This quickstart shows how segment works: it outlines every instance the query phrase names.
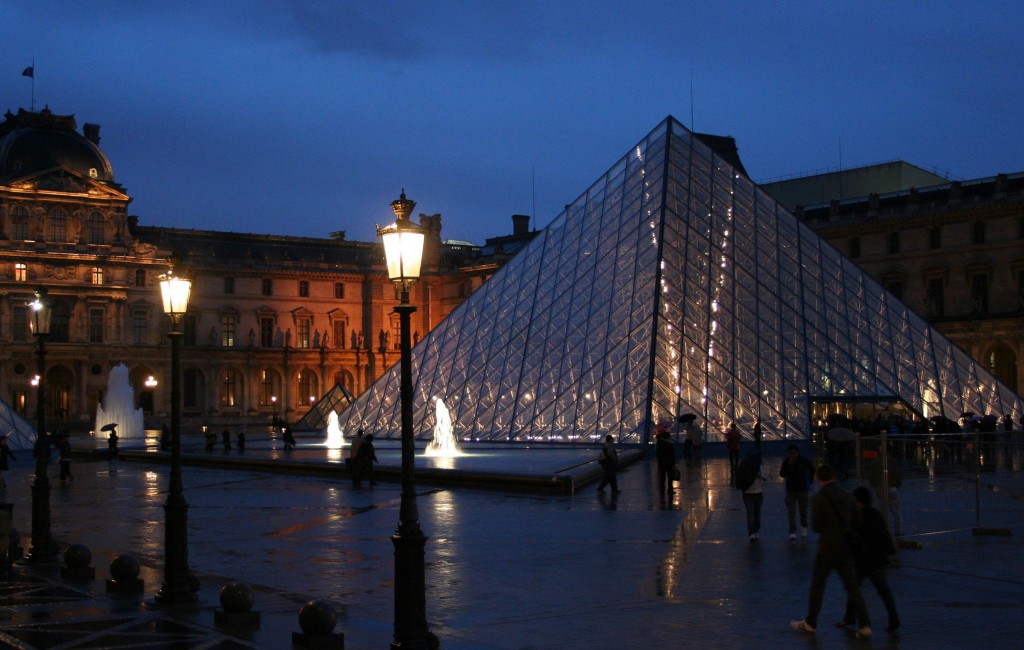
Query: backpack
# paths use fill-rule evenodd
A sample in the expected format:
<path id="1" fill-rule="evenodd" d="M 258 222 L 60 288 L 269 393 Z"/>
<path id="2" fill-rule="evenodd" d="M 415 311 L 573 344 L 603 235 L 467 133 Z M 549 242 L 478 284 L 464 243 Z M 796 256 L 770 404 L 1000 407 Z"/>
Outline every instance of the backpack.
<path id="1" fill-rule="evenodd" d="M 742 491 L 751 487 L 756 479 L 759 471 L 761 458 L 759 453 L 755 452 L 743 458 L 738 465 L 735 475 L 735 484 L 736 488 Z"/>

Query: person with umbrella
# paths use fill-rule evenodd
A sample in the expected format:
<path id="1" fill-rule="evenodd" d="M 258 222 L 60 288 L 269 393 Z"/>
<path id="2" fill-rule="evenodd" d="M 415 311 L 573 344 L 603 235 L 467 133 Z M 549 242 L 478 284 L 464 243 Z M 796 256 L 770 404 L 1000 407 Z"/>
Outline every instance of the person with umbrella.
<path id="1" fill-rule="evenodd" d="M 702 433 L 700 428 L 696 426 L 695 421 L 697 416 L 692 413 L 687 413 L 679 416 L 679 422 L 685 426 L 684 457 L 688 466 L 695 462 L 699 462 L 702 445 Z"/>
<path id="2" fill-rule="evenodd" d="M 109 423 L 102 426 L 100 431 L 108 432 L 108 439 L 107 439 L 109 455 L 111 459 L 116 459 L 118 456 L 118 436 L 116 431 L 118 424 L 116 423 Z"/>

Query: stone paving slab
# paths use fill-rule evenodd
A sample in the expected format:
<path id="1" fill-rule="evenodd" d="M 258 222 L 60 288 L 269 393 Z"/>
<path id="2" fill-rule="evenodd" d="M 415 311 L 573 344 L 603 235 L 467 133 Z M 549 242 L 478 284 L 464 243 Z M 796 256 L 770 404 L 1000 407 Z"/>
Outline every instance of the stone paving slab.
<path id="1" fill-rule="evenodd" d="M 559 648 L 820 646 L 827 647 L 1019 647 L 1024 622 L 1024 505 L 1019 471 L 981 477 L 987 486 L 998 480 L 1001 490 L 979 490 L 964 476 L 908 478 L 902 490 L 908 539 L 923 542 L 923 550 L 901 552 L 902 566 L 889 572 L 904 623 L 899 636 L 884 634 L 884 611 L 870 587 L 866 590 L 878 633 L 869 644 L 827 624 L 841 613 L 843 600 L 837 580 L 830 582 L 818 635 L 793 633 L 787 622 L 804 614 L 814 543 L 787 542 L 781 482 L 767 484 L 761 543 L 748 543 L 740 494 L 729 486 L 725 459 L 711 458 L 699 467 L 685 468 L 682 490 L 666 503 L 655 497 L 653 463 L 646 461 L 627 468 L 620 476 L 622 494 L 601 496 L 586 488 L 571 496 L 493 492 L 453 487 L 420 487 L 419 510 L 427 544 L 427 619 L 445 649 L 516 650 Z M 348 649 L 384 647 L 390 642 L 393 599 L 392 533 L 398 521 L 399 486 L 390 482 L 354 490 L 348 480 L 185 467 L 185 494 L 189 504 L 190 564 L 203 585 L 197 605 L 158 609 L 139 602 L 112 601 L 101 591 L 111 558 L 129 551 L 142 562 L 148 600 L 160 586 L 163 546 L 163 508 L 167 482 L 164 464 L 75 462 L 76 482 L 52 488 L 53 534 L 60 544 L 84 543 L 92 550 L 98 578 L 86 594 L 47 604 L 0 599 L 0 641 L 15 647 L 52 647 L 20 639 L 33 626 L 114 625 L 148 621 L 172 635 L 202 633 L 178 647 L 289 647 L 301 605 L 316 597 L 336 604 Z M 220 587 L 233 578 L 253 584 L 263 621 L 259 630 L 217 628 L 212 621 Z M 6 497 L 15 503 L 15 525 L 28 536 L 31 469 L 21 462 L 7 477 Z M 1011 528 L 1009 538 L 972 535 L 979 493 L 983 524 Z M 17 570 L 61 584 L 55 569 L 48 575 L 33 566 Z M 769 457 L 765 465 L 771 470 L 781 459 Z"/>

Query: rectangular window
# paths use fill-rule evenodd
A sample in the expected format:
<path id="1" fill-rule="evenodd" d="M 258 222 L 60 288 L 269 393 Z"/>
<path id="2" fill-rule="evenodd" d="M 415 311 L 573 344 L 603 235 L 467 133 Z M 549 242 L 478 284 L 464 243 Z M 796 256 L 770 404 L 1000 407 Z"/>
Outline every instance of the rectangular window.
<path id="1" fill-rule="evenodd" d="M 271 279 L 263 279 L 261 284 L 262 296 L 269 296 L 273 295 L 273 284 Z"/>
<path id="2" fill-rule="evenodd" d="M 90 343 L 102 343 L 104 339 L 104 309 L 93 308 L 88 311 L 88 339 Z"/>
<path id="3" fill-rule="evenodd" d="M 941 248 L 942 243 L 941 232 L 941 227 L 935 226 L 929 230 L 929 247 L 933 250 Z"/>
<path id="4" fill-rule="evenodd" d="M 15 275 L 14 279 L 18 282 L 26 282 L 28 278 L 27 277 L 27 265 L 24 263 L 15 263 Z"/>
<path id="5" fill-rule="evenodd" d="M 236 319 L 234 315 L 223 315 L 221 318 L 221 347 L 234 347 L 235 343 L 235 339 Z"/>
<path id="6" fill-rule="evenodd" d="M 311 348 L 311 319 L 303 318 L 297 322 L 298 330 L 298 336 L 297 347 L 302 348 Z"/>
<path id="7" fill-rule="evenodd" d="M 345 295 L 344 283 L 339 282 L 334 283 L 334 293 L 335 299 L 344 299 Z"/>
<path id="8" fill-rule="evenodd" d="M 861 241 L 859 237 L 852 237 L 849 241 L 849 254 L 851 259 L 855 259 L 861 256 Z"/>
<path id="9" fill-rule="evenodd" d="M 942 278 L 931 278 L 928 282 L 928 289 L 926 298 L 929 316 L 936 317 L 940 317 L 944 316 L 944 283 Z"/>
<path id="10" fill-rule="evenodd" d="M 982 221 L 978 221 L 973 224 L 972 231 L 972 243 L 977 245 L 984 244 L 986 239 L 986 224 Z"/>
<path id="11" fill-rule="evenodd" d="M 334 348 L 344 349 L 346 344 L 346 321 L 342 320 L 337 320 L 333 322 L 334 338 Z"/>
<path id="12" fill-rule="evenodd" d="M 146 271 L 142 269 L 135 270 L 135 287 L 143 288 L 146 287 Z"/>
<path id="13" fill-rule="evenodd" d="M 91 283 L 94 285 L 103 285 L 103 269 L 99 267 L 93 267 L 91 270 Z"/>
<path id="14" fill-rule="evenodd" d="M 309 297 L 309 282 L 305 280 L 300 280 L 298 284 L 298 291 L 299 297 Z"/>
<path id="15" fill-rule="evenodd" d="M 972 309 L 973 313 L 984 314 L 988 313 L 989 288 L 988 273 L 977 273 L 972 275 L 971 280 L 971 289 Z"/>
<path id="16" fill-rule="evenodd" d="M 274 347 L 274 318 L 260 318 L 260 346 L 266 348 Z"/>
<path id="17" fill-rule="evenodd" d="M 227 276 L 223 278 L 224 283 L 223 288 L 224 294 L 233 295 L 235 291 L 235 281 L 234 277 Z"/>
<path id="18" fill-rule="evenodd" d="M 137 345 L 145 344 L 148 330 L 147 313 L 142 310 L 135 310 L 132 314 L 133 343 Z"/>
<path id="19" fill-rule="evenodd" d="M 888 254 L 896 254 L 900 253 L 900 232 L 893 232 L 889 233 L 888 240 Z"/>
<path id="20" fill-rule="evenodd" d="M 11 332 L 13 341 L 27 341 L 29 337 L 28 328 L 28 314 L 26 306 L 18 305 L 13 305 L 11 314 L 12 316 L 12 323 Z"/>

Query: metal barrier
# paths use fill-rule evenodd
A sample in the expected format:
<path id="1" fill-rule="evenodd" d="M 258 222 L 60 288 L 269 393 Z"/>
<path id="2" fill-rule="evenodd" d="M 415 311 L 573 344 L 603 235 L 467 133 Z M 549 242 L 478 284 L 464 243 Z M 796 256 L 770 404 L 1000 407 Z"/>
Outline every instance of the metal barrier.
<path id="1" fill-rule="evenodd" d="M 841 476 L 852 477 L 860 484 L 872 485 L 879 499 L 879 510 L 889 512 L 890 473 L 896 471 L 907 477 L 949 478 L 973 483 L 973 505 L 963 504 L 963 508 L 974 508 L 974 534 L 1010 535 L 1009 528 L 983 527 L 982 490 L 998 491 L 1005 489 L 1012 491 L 1012 487 L 1001 487 L 1000 477 L 1014 477 L 1014 472 L 1024 472 L 1024 432 L 1006 432 L 936 433 L 890 436 L 884 433 L 878 437 L 857 437 L 847 449 L 825 448 L 825 456 L 838 465 L 836 469 Z"/>

